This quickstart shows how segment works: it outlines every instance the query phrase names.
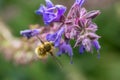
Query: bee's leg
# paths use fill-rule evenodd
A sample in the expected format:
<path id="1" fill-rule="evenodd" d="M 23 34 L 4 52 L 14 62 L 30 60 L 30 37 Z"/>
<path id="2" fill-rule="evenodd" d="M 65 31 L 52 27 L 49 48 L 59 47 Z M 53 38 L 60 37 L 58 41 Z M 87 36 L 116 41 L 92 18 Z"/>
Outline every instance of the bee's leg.
<path id="1" fill-rule="evenodd" d="M 50 54 L 59 66 L 61 70 L 63 67 L 62 63 L 56 58 L 56 57 L 52 52 L 49 52 Z"/>
<path id="2" fill-rule="evenodd" d="M 40 41 L 43 45 L 44 43 L 38 35 L 35 36 L 40 40 Z"/>

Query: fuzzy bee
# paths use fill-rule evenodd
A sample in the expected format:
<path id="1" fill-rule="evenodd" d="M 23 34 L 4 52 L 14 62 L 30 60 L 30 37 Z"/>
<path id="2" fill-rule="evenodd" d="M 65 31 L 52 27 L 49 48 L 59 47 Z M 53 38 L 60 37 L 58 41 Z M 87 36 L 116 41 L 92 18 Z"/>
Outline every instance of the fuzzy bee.
<path id="1" fill-rule="evenodd" d="M 35 50 L 36 55 L 37 53 L 38 58 L 43 59 L 47 58 L 48 55 L 51 54 L 49 55 L 53 56 L 54 44 L 51 42 L 43 42 L 42 44 L 38 46 Z"/>
<path id="2" fill-rule="evenodd" d="M 47 42 L 49 41 L 44 42 L 38 37 L 36 37 L 40 40 L 41 44 L 40 45 L 36 47 L 35 52 L 38 58 L 42 59 L 46 59 L 48 56 L 49 55 L 53 56 L 52 57 L 60 67 L 61 68 L 62 68 L 62 64 L 61 63 L 56 57 L 53 53 L 54 49 L 54 43 L 52 42 Z"/>

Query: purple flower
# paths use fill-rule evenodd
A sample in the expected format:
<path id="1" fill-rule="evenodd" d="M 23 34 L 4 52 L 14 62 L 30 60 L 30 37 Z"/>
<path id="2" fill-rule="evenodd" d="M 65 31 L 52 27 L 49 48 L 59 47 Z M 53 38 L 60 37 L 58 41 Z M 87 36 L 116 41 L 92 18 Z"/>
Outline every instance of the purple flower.
<path id="1" fill-rule="evenodd" d="M 82 44 L 79 48 L 79 53 L 82 53 L 80 54 L 84 53 L 85 49 L 83 45 Z"/>
<path id="2" fill-rule="evenodd" d="M 58 53 L 56 54 L 59 56 L 64 53 L 68 53 L 69 56 L 73 56 L 73 54 L 72 47 L 68 44 L 64 42 L 61 44 L 60 44 Z"/>
<path id="3" fill-rule="evenodd" d="M 39 34 L 40 32 L 40 30 L 39 29 L 35 29 L 33 30 L 28 30 L 20 31 L 20 34 L 23 36 L 28 38 L 28 39 Z"/>
<path id="4" fill-rule="evenodd" d="M 98 41 L 99 40 L 95 40 L 93 41 L 92 42 L 93 47 L 94 46 L 97 51 L 98 55 L 98 58 L 100 58 L 100 52 L 99 51 L 101 47 Z"/>
<path id="5" fill-rule="evenodd" d="M 93 50 L 92 49 L 93 45 L 96 49 L 97 50 L 101 49 L 100 48 L 99 42 L 97 41 L 100 37 L 94 33 L 86 33 L 78 37 L 78 39 L 77 39 L 75 44 L 74 47 L 79 46 L 80 46 L 79 51 L 81 53 L 82 53 L 86 50 L 88 52 L 92 52 Z"/>
<path id="6" fill-rule="evenodd" d="M 100 57 L 100 51 L 99 53 L 100 48 L 101 48 L 99 43 L 97 39 L 96 40 L 92 40 L 92 41 L 89 39 L 84 39 L 81 44 L 79 48 L 79 53 L 81 53 L 81 54 L 85 52 L 83 51 L 92 52 L 93 52 L 92 46 L 93 47 L 97 50 L 98 56 L 99 59 Z"/>
<path id="7" fill-rule="evenodd" d="M 99 36 L 95 33 L 97 29 L 97 25 L 90 20 L 92 19 L 80 19 L 79 23 L 75 30 L 77 30 L 76 42 L 74 46 L 74 47 L 79 46 L 80 46 L 79 51 L 81 53 L 83 53 L 85 51 L 89 52 L 93 52 L 93 45 L 95 47 L 98 52 L 98 49 L 100 49 L 100 46 L 97 40 L 101 37 Z"/>
<path id="8" fill-rule="evenodd" d="M 62 35 L 64 32 L 64 27 L 62 27 L 62 28 L 53 34 L 48 34 L 46 37 L 46 38 L 48 41 L 52 41 L 54 43 L 55 47 L 59 46 L 62 36 Z"/>
<path id="9" fill-rule="evenodd" d="M 85 0 L 76 0 L 75 3 L 76 4 L 80 6 L 81 7 Z"/>
<path id="10" fill-rule="evenodd" d="M 54 6 L 52 2 L 50 0 L 46 0 L 46 7 L 43 5 L 39 6 L 41 7 L 36 11 L 36 14 L 44 16 L 43 17 L 43 19 L 45 24 L 49 24 L 54 21 L 60 21 L 61 16 L 65 13 L 66 9 L 66 7 L 62 5 L 56 5 Z"/>
<path id="11" fill-rule="evenodd" d="M 93 40 L 95 41 L 92 41 L 93 46 L 97 49 L 95 50 L 99 50 L 101 47 L 98 41 L 97 40 Z"/>
<path id="12" fill-rule="evenodd" d="M 52 12 L 54 9 L 54 4 L 49 0 L 45 0 L 46 2 L 46 6 L 42 5 L 41 4 L 39 8 L 36 12 L 36 14 L 41 15 L 46 11 L 44 10 L 50 9 L 47 11 Z"/>
<path id="13" fill-rule="evenodd" d="M 68 53 L 69 57 L 70 55 L 71 61 L 70 61 L 72 64 L 72 59 L 73 53 L 71 45 L 64 42 L 60 44 L 58 48 L 59 48 L 59 52 L 58 50 L 57 55 L 59 56 L 64 53 Z"/>

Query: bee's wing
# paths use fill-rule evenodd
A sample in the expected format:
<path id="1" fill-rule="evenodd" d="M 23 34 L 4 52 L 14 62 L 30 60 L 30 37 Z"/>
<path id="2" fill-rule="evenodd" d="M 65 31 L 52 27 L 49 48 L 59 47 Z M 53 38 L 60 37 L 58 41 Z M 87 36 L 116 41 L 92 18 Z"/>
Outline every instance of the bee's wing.
<path id="1" fill-rule="evenodd" d="M 63 66 L 59 59 L 57 59 L 57 58 L 51 51 L 50 54 L 57 64 L 59 65 L 60 69 L 63 69 Z"/>

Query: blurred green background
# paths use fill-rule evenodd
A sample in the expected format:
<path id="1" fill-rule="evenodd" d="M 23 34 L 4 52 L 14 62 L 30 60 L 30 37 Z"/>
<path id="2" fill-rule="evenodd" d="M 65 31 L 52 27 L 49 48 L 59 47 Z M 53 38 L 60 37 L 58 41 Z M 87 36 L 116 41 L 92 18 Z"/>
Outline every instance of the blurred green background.
<path id="1" fill-rule="evenodd" d="M 95 51 L 94 54 L 85 53 L 81 55 L 78 53 L 78 49 L 74 49 L 74 54 L 73 61 L 74 59 L 74 64 L 69 64 L 69 57 L 68 57 L 64 55 L 60 57 L 59 58 L 59 59 L 62 63 L 64 67 L 64 71 L 60 70 L 58 65 L 51 59 L 49 59 L 47 63 L 43 63 L 38 61 L 28 65 L 14 65 L 12 62 L 6 61 L 4 57 L 0 54 L 0 80 L 120 80 L 120 1 L 118 0 L 86 0 L 84 7 L 89 10 L 97 9 L 101 11 L 101 15 L 100 15 L 93 21 L 99 26 L 98 28 L 97 35 L 98 33 L 101 37 L 99 41 L 100 41 L 101 47 L 100 54 L 101 52 L 101 58 L 97 60 L 97 55 Z M 39 16 L 35 14 L 35 10 L 37 10 L 38 9 L 40 4 L 45 4 L 44 0 L 0 0 L 0 20 L 2 20 L 9 28 L 15 37 L 20 37 L 20 33 L 19 35 L 20 30 L 27 29 L 30 24 L 38 24 L 43 25 L 42 17 Z M 73 0 L 51 0 L 55 3 L 58 4 L 62 4 L 69 7 L 68 8 L 68 10 L 73 3 L 75 1 Z M 68 2 L 68 1 L 69 1 L 69 5 Z"/>

